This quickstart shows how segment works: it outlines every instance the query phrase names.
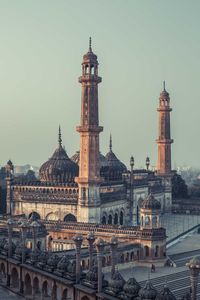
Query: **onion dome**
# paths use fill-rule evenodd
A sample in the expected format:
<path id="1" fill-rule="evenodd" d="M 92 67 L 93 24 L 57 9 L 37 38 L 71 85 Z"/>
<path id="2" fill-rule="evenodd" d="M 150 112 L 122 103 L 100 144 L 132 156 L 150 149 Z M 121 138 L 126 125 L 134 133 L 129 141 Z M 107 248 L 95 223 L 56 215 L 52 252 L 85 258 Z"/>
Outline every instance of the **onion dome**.
<path id="1" fill-rule="evenodd" d="M 91 43 L 92 41 L 90 36 L 89 41 L 89 49 L 87 53 L 83 56 L 83 59 L 84 63 L 88 63 L 86 62 L 90 63 L 92 62 L 97 63 L 97 56 L 93 53 Z"/>
<path id="2" fill-rule="evenodd" d="M 100 153 L 99 154 L 99 158 L 100 162 L 99 160 L 100 164 L 100 170 L 103 166 L 104 167 L 108 165 L 107 163 L 107 160 L 105 156 Z M 80 151 L 77 151 L 70 159 L 78 165 L 79 165 L 80 159 Z"/>
<path id="3" fill-rule="evenodd" d="M 6 252 L 8 252 L 9 248 L 9 243 L 6 239 L 5 245 L 4 243 L 3 250 Z M 16 248 L 16 245 L 12 242 L 11 246 L 12 248 L 12 252 L 14 252 Z"/>
<path id="4" fill-rule="evenodd" d="M 127 294 L 132 296 L 130 297 L 137 297 L 140 289 L 141 289 L 141 287 L 139 283 L 137 282 L 135 278 L 131 278 L 124 284 L 123 289 L 123 291 Z"/>
<path id="5" fill-rule="evenodd" d="M 30 258 L 32 264 L 33 262 L 33 264 L 39 261 L 39 258 L 41 251 L 37 248 L 35 249 L 30 253 Z"/>
<path id="6" fill-rule="evenodd" d="M 13 173 L 14 171 L 14 166 L 11 160 L 9 160 L 6 165 L 5 168 L 7 173 Z"/>
<path id="7" fill-rule="evenodd" d="M 73 259 L 72 263 L 70 260 L 67 267 L 67 272 L 70 273 L 75 273 L 76 267 L 76 263 Z"/>
<path id="8" fill-rule="evenodd" d="M 107 161 L 107 165 L 101 168 L 100 173 L 103 178 L 104 176 L 104 179 L 109 181 L 122 180 L 122 174 L 127 171 L 127 169 L 125 165 L 118 159 L 112 150 L 112 138 L 110 135 L 110 144 L 109 148 L 110 148 L 109 152 L 107 153 L 105 157 Z"/>
<path id="9" fill-rule="evenodd" d="M 120 274 L 118 270 L 116 270 L 113 275 L 111 279 L 108 284 L 108 287 L 110 291 L 112 291 L 113 294 L 117 294 L 122 291 L 125 283 L 125 281 L 121 274 Z"/>
<path id="10" fill-rule="evenodd" d="M 176 297 L 174 295 L 169 289 L 167 285 L 165 285 L 162 291 L 157 295 L 156 300 L 176 300 Z"/>
<path id="11" fill-rule="evenodd" d="M 54 254 L 52 254 L 48 259 L 47 261 L 47 265 L 51 267 L 52 268 L 56 268 L 58 263 L 59 259 L 58 255 Z"/>
<path id="12" fill-rule="evenodd" d="M 157 295 L 157 291 L 153 286 L 149 280 L 148 279 L 144 287 L 140 290 L 139 295 L 141 299 L 142 300 L 142 299 L 147 300 L 155 300 Z"/>
<path id="13" fill-rule="evenodd" d="M 62 256 L 61 260 L 58 262 L 57 266 L 57 270 L 59 270 L 61 272 L 66 272 L 69 264 L 69 257 L 67 255 L 63 255 L 65 256 Z"/>
<path id="14" fill-rule="evenodd" d="M 142 204 L 142 209 L 157 210 L 161 209 L 161 205 L 159 201 L 155 199 L 153 195 L 151 194 L 150 193 L 146 199 L 145 198 Z"/>
<path id="15" fill-rule="evenodd" d="M 98 269 L 97 265 L 93 265 L 95 266 L 92 266 L 91 270 L 88 271 L 86 275 L 86 278 L 85 279 L 90 282 L 97 282 L 98 280 Z M 103 279 L 103 275 L 102 273 L 102 277 Z"/>
<path id="16" fill-rule="evenodd" d="M 0 241 L 0 250 L 4 249 L 4 246 L 7 241 L 6 238 L 1 238 Z"/>
<path id="17" fill-rule="evenodd" d="M 42 165 L 39 171 L 40 180 L 43 181 L 55 183 L 58 183 L 73 182 L 75 177 L 78 176 L 78 165 L 71 160 L 68 156 L 65 150 L 62 145 L 61 133 L 60 126 L 59 128 L 59 136 L 58 143 L 59 141 L 58 147 L 50 159 Z"/>
<path id="18" fill-rule="evenodd" d="M 38 258 L 38 262 L 39 260 L 40 264 L 44 264 L 42 265 L 46 264 L 49 257 L 49 253 L 45 251 L 40 251 Z"/>

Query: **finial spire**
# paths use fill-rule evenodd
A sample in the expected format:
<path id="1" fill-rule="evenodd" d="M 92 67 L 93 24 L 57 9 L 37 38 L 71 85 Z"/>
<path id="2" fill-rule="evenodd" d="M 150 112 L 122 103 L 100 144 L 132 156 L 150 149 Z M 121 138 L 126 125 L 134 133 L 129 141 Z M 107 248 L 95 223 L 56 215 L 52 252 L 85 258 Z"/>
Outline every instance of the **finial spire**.
<path id="1" fill-rule="evenodd" d="M 110 133 L 110 141 L 109 146 L 111 152 L 112 150 L 112 135 Z"/>
<path id="2" fill-rule="evenodd" d="M 89 38 L 89 51 L 92 52 L 92 45 L 91 47 L 92 44 L 92 40 L 90 36 Z"/>
<path id="3" fill-rule="evenodd" d="M 165 79 L 163 82 L 163 89 L 165 92 Z"/>
<path id="4" fill-rule="evenodd" d="M 62 145 L 62 141 L 61 132 L 61 128 L 59 124 L 59 130 L 58 137 L 58 141 L 60 148 Z"/>

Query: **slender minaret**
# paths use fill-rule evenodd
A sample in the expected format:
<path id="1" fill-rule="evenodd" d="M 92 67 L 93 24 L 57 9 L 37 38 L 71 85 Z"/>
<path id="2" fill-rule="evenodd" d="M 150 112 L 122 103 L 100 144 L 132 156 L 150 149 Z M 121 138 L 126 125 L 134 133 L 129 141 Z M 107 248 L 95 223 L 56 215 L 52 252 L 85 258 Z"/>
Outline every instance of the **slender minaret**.
<path id="1" fill-rule="evenodd" d="M 160 175 L 164 176 L 168 176 L 171 175 L 171 143 L 172 145 L 173 141 L 171 138 L 170 131 L 170 113 L 172 110 L 170 107 L 170 99 L 169 94 L 165 89 L 165 82 L 164 80 L 163 86 L 163 90 L 160 94 L 159 103 L 159 107 L 157 110 L 159 113 L 159 136 L 156 142 L 157 142 L 158 146 L 158 156 L 157 171 Z"/>
<path id="2" fill-rule="evenodd" d="M 97 56 L 93 53 L 91 45 L 91 37 L 90 39 L 88 52 L 83 56 L 82 69 L 82 76 L 79 77 L 79 81 L 82 86 L 81 115 L 80 126 L 77 127 L 77 130 L 80 134 L 80 153 L 79 176 L 75 179 L 79 186 L 79 199 L 77 215 L 77 220 L 81 222 L 100 222 L 100 199 L 99 188 L 101 180 L 100 175 L 99 150 L 99 134 L 104 128 L 99 126 L 98 103 L 98 85 L 101 81 L 101 77 L 98 76 L 98 65 Z"/>
<path id="3" fill-rule="evenodd" d="M 170 211 L 172 203 L 171 184 L 172 171 L 171 170 L 171 145 L 174 141 L 171 139 L 170 128 L 170 113 L 172 110 L 170 107 L 170 98 L 168 93 L 165 88 L 165 80 L 163 86 L 163 90 L 160 94 L 159 101 L 159 106 L 157 110 L 159 113 L 159 135 L 157 140 L 158 148 L 157 174 L 162 178 L 164 189 L 164 194 L 165 194 L 162 204 L 161 202 L 162 207 L 162 211 Z"/>

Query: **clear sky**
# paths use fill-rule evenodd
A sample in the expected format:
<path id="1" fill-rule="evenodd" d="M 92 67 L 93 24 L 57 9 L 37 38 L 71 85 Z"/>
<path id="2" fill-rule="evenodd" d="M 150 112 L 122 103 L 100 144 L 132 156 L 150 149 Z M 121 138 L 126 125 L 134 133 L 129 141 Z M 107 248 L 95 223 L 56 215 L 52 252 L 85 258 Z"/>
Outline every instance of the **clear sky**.
<path id="1" fill-rule="evenodd" d="M 157 153 L 156 143 L 158 124 L 158 114 L 156 110 L 163 80 L 166 80 L 166 88 L 170 94 L 172 109 L 171 117 L 173 145 L 172 150 L 172 164 L 181 165 L 185 164 L 200 167 L 199 157 L 200 149 L 200 98 L 199 91 L 200 69 L 200 0 L 51 0 L 0 0 L 0 110 L 0 136 L 1 146 L 0 164 L 5 164 L 8 159 L 12 159 L 14 164 L 23 164 L 28 163 L 39 166 L 50 157 L 57 145 L 57 135 L 59 123 L 62 128 L 63 142 L 70 157 L 79 147 L 79 136 L 75 129 L 80 120 L 81 87 L 77 79 L 81 74 L 82 55 L 88 51 L 88 38 L 92 35 L 93 51 L 98 55 L 99 65 L 99 73 L 103 81 L 99 86 L 100 125 L 105 126 L 100 138 L 101 151 L 104 155 L 108 150 L 109 134 L 113 135 L 113 151 L 124 163 L 129 163 L 129 157 L 133 155 L 137 166 L 144 165 L 146 155 L 150 156 L 152 165 L 156 165 Z"/>

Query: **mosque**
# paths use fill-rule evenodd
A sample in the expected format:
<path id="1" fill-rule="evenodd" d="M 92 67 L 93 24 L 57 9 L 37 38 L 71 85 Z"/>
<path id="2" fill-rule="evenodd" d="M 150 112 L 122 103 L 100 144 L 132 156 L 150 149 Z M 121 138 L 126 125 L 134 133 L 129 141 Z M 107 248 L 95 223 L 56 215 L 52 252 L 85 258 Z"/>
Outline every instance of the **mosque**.
<path id="1" fill-rule="evenodd" d="M 32 181 L 20 180 L 14 176 L 14 167 L 11 161 L 6 164 L 7 200 L 7 214 L 14 215 L 24 214 L 29 217 L 34 214 L 38 219 L 53 221 L 76 222 L 122 225 L 139 225 L 141 221 L 139 211 L 143 201 L 151 194 L 159 206 L 162 212 L 170 211 L 172 203 L 171 187 L 171 178 L 173 173 L 171 169 L 171 145 L 173 141 L 170 136 L 170 98 L 165 86 L 160 95 L 158 111 L 159 115 L 159 130 L 157 142 L 158 146 L 158 159 L 156 172 L 149 169 L 150 159 L 146 158 L 146 169 L 134 170 L 134 157 L 130 161 L 130 171 L 116 156 L 113 150 L 111 137 L 108 153 L 104 156 L 99 151 L 99 136 L 103 129 L 99 124 L 98 101 L 98 85 L 102 80 L 98 73 L 98 63 L 97 56 L 93 53 L 90 40 L 88 52 L 83 56 L 82 69 L 82 75 L 78 78 L 82 88 L 81 109 L 81 123 L 76 129 L 80 136 L 80 149 L 70 159 L 62 144 L 61 130 L 59 127 L 58 146 L 51 158 L 42 164 L 39 171 L 39 179 Z"/>

